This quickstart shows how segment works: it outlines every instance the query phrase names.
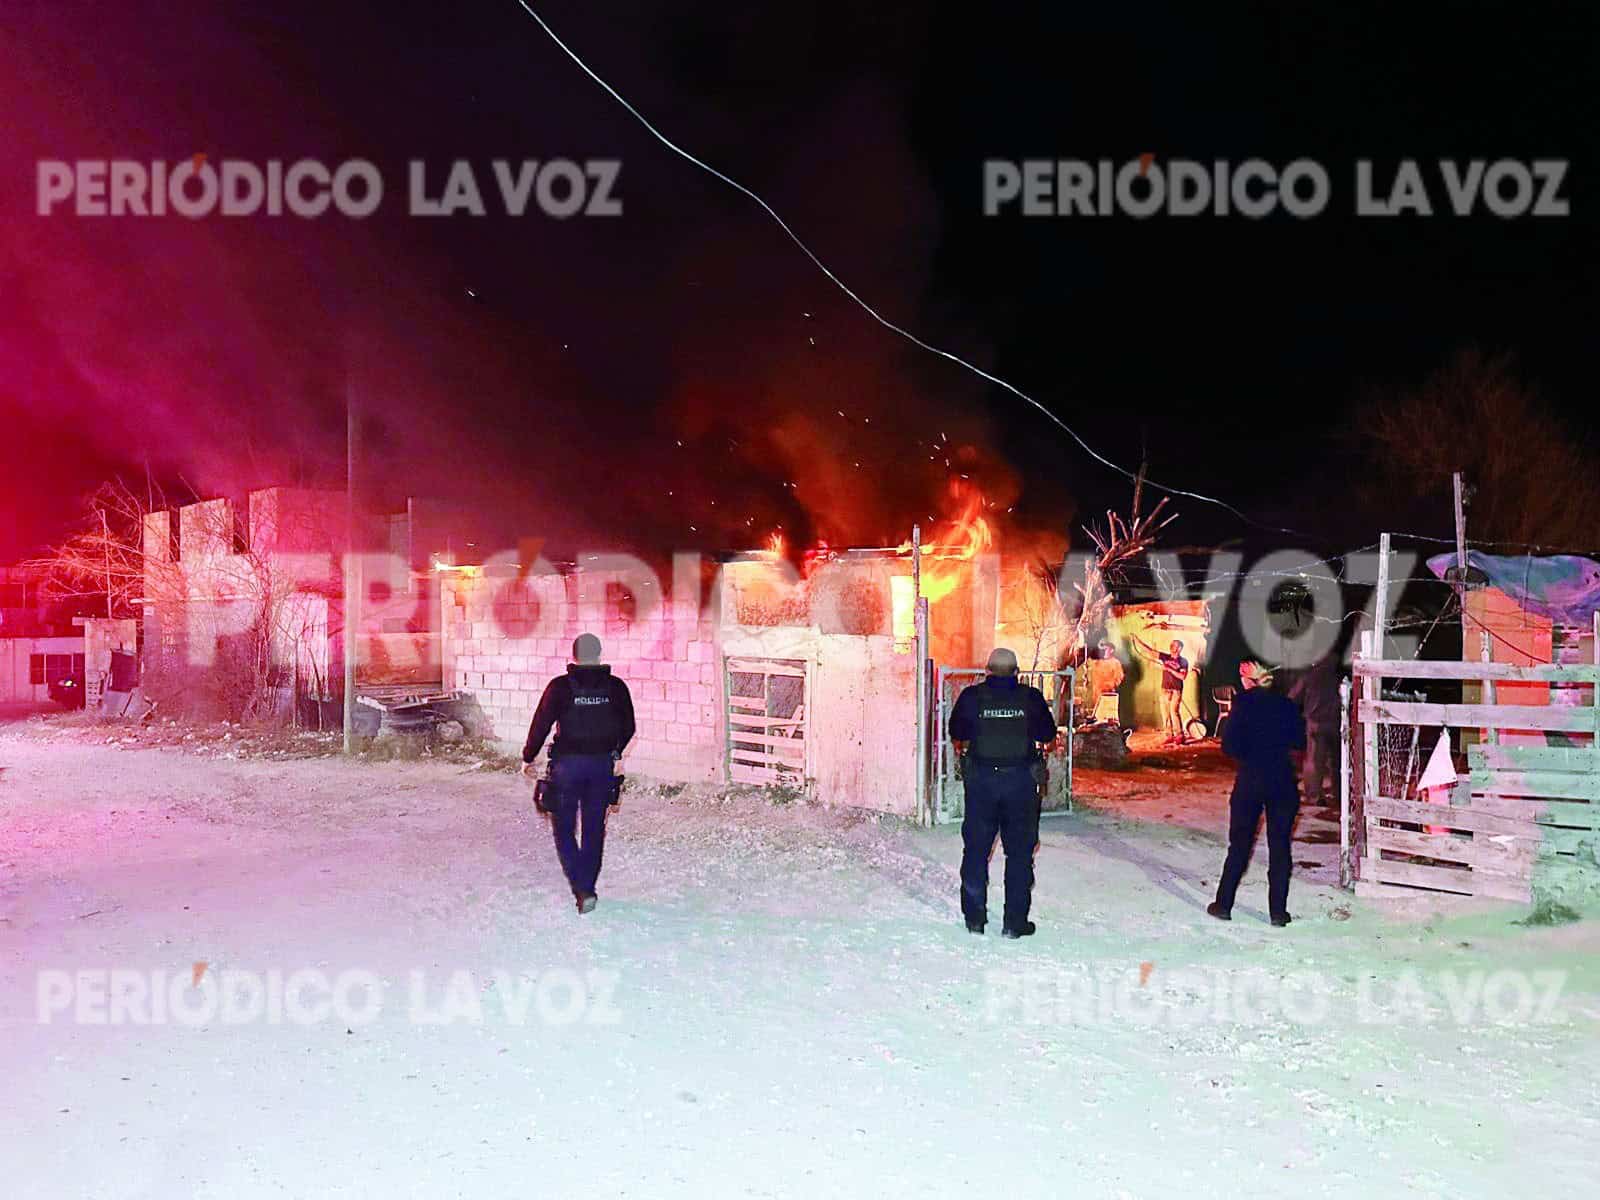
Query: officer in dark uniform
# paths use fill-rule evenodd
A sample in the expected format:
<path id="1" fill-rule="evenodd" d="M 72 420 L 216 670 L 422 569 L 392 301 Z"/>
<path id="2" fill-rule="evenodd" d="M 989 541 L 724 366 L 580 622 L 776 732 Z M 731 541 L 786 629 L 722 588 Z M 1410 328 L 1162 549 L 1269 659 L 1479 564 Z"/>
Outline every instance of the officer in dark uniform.
<path id="1" fill-rule="evenodd" d="M 558 856 L 581 913 L 591 912 L 596 904 L 595 886 L 601 866 L 607 811 L 612 799 L 614 765 L 636 730 L 629 688 L 600 662 L 601 642 L 587 632 L 575 639 L 567 672 L 549 682 L 539 702 L 522 752 L 524 774 L 533 774 L 533 763 L 553 727 L 559 727 L 550 751 L 550 780 L 552 829 Z M 580 817 L 582 840 L 576 838 Z"/>
<path id="2" fill-rule="evenodd" d="M 1223 737 L 1222 750 L 1239 765 L 1230 801 L 1229 845 L 1215 900 L 1207 908 L 1208 915 L 1229 921 L 1237 889 L 1253 852 L 1258 827 L 1264 814 L 1269 854 L 1268 877 L 1269 916 L 1273 927 L 1287 926 L 1291 919 L 1287 906 L 1291 861 L 1291 837 L 1299 805 L 1299 792 L 1294 770 L 1294 756 L 1305 749 L 1305 726 L 1295 702 L 1271 689 L 1272 675 L 1258 663 L 1246 661 L 1239 667 L 1243 690 L 1234 701 Z"/>
<path id="3" fill-rule="evenodd" d="M 951 711 L 948 734 L 962 758 L 965 801 L 963 826 L 962 905 L 968 931 L 982 934 L 986 925 L 989 860 L 998 833 L 1006 859 L 1003 936 L 1015 938 L 1034 934 L 1036 925 L 1028 919 L 1034 875 L 1033 860 L 1038 841 L 1040 809 L 1034 765 L 1041 761 L 1040 746 L 1052 742 L 1057 735 L 1054 718 L 1041 691 L 1018 682 L 1015 653 L 999 647 L 990 655 L 985 682 L 963 689 Z"/>

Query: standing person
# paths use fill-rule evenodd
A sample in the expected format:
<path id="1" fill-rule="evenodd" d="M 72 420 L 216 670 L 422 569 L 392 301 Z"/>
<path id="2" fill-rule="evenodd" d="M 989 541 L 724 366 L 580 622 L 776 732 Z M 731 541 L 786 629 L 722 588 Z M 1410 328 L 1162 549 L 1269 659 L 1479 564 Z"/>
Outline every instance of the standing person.
<path id="1" fill-rule="evenodd" d="M 1286 694 L 1299 705 L 1306 727 L 1306 746 L 1302 776 L 1304 801 L 1314 806 L 1332 807 L 1337 804 L 1339 742 L 1341 718 L 1339 694 L 1339 663 L 1337 657 L 1331 654 L 1302 674 Z"/>
<path id="2" fill-rule="evenodd" d="M 1017 656 L 1009 649 L 997 647 L 989 657 L 985 682 L 965 688 L 954 703 L 949 720 L 949 735 L 961 760 L 965 796 L 961 899 L 967 930 L 980 935 L 985 931 L 990 858 L 998 834 L 1006 860 L 1003 937 L 1028 937 L 1037 929 L 1029 917 L 1040 816 L 1038 789 L 1032 766 L 1041 759 L 1039 748 L 1057 737 L 1054 718 L 1042 692 L 1017 680 Z"/>
<path id="3" fill-rule="evenodd" d="M 602 861 L 606 816 L 612 797 L 614 765 L 636 730 L 629 688 L 600 661 L 602 647 L 598 638 L 586 632 L 575 639 L 566 673 L 551 680 L 539 701 L 523 751 L 524 774 L 534 774 L 533 763 L 553 727 L 559 727 L 550 751 L 551 824 L 557 853 L 581 914 L 591 912 L 597 903 L 595 888 Z M 581 817 L 581 844 L 576 836 Z"/>
<path id="4" fill-rule="evenodd" d="M 1112 643 L 1103 638 L 1098 645 L 1098 657 L 1087 664 L 1092 696 L 1092 716 L 1095 721 L 1109 721 L 1114 723 L 1119 720 L 1120 708 L 1119 692 L 1125 677 L 1125 671 Z"/>
<path id="5" fill-rule="evenodd" d="M 1287 906 L 1291 860 L 1291 836 L 1300 801 L 1292 756 L 1305 748 L 1305 725 L 1294 702 L 1270 689 L 1272 676 L 1261 664 L 1246 661 L 1240 668 L 1242 690 L 1234 703 L 1223 737 L 1222 750 L 1239 764 L 1230 802 L 1229 844 L 1214 903 L 1207 906 L 1208 915 L 1229 921 L 1237 889 L 1252 854 L 1258 827 L 1264 812 L 1269 854 L 1268 879 L 1269 911 L 1272 926 L 1287 926 L 1291 919 Z"/>
<path id="6" fill-rule="evenodd" d="M 1190 667 L 1189 661 L 1183 657 L 1184 643 L 1176 638 L 1171 641 L 1168 653 L 1163 653 L 1134 637 L 1134 644 L 1150 659 L 1159 663 L 1162 669 L 1161 696 L 1161 710 L 1166 737 L 1165 744 L 1180 744 L 1186 741 L 1181 710 L 1183 693 Z"/>

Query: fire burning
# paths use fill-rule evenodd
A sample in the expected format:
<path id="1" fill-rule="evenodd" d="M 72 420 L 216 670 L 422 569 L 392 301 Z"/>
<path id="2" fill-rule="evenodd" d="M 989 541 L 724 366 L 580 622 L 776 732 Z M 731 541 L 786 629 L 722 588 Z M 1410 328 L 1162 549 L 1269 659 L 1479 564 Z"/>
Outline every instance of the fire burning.
<path id="1" fill-rule="evenodd" d="M 1056 666 L 1072 629 L 1055 590 L 1055 570 L 1068 545 L 1064 534 L 1015 528 L 1006 514 L 1012 510 L 964 477 L 947 482 L 941 518 L 929 518 L 913 573 L 913 540 L 874 547 L 838 548 L 822 536 L 800 551 L 776 528 L 755 557 L 773 562 L 794 561 L 799 573 L 788 586 L 758 571 L 744 571 L 737 587 L 742 624 L 809 623 L 822 611 L 825 631 L 891 634 L 898 645 L 911 646 L 918 592 L 912 575 L 920 576 L 920 595 L 929 605 L 929 653 L 941 663 L 979 664 L 996 643 L 1009 644 L 1027 666 Z"/>
<path id="2" fill-rule="evenodd" d="M 960 499 L 963 489 L 968 493 L 958 515 L 949 521 L 937 540 L 922 545 L 921 594 L 932 604 L 942 600 L 957 588 L 967 573 L 966 563 L 995 548 L 995 535 L 990 520 L 982 514 L 987 502 L 977 489 L 964 489 L 956 482 L 951 489 L 953 497 Z M 901 554 L 911 554 L 912 547 L 909 541 L 899 547 Z"/>

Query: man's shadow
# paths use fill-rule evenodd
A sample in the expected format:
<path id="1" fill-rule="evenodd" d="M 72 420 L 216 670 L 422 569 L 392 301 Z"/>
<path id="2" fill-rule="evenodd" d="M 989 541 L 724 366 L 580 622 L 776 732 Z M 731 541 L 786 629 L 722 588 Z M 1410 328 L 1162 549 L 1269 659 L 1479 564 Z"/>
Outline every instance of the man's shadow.
<path id="1" fill-rule="evenodd" d="M 1191 907 L 1203 912 L 1206 906 L 1208 885 L 1198 874 L 1183 867 L 1166 862 L 1149 850 L 1130 843 L 1111 831 L 1085 825 L 1073 831 L 1073 840 L 1108 858 L 1126 862 L 1138 868 L 1156 887 Z"/>

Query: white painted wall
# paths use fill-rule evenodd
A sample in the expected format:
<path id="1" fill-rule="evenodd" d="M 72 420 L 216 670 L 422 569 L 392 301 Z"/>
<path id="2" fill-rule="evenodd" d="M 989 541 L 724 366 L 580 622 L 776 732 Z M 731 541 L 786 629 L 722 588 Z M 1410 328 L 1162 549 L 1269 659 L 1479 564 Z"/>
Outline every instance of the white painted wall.
<path id="1" fill-rule="evenodd" d="M 0 639 L 0 701 L 11 702 L 27 701 L 46 702 L 50 700 L 47 685 L 30 685 L 30 657 L 34 654 L 84 654 L 84 642 L 81 636 L 39 638 L 12 638 Z"/>

